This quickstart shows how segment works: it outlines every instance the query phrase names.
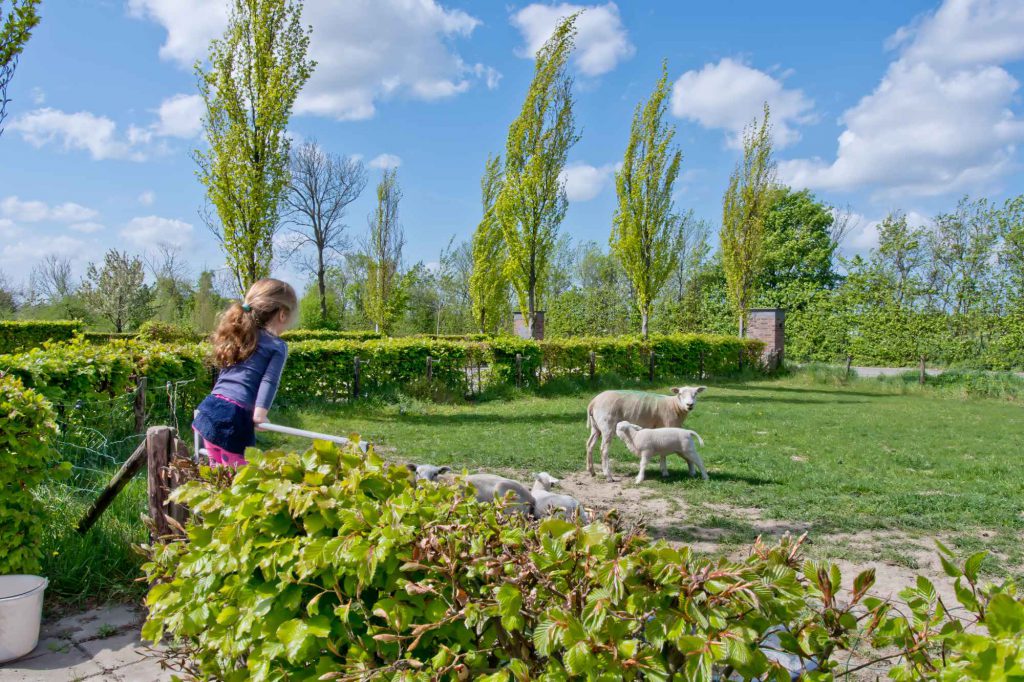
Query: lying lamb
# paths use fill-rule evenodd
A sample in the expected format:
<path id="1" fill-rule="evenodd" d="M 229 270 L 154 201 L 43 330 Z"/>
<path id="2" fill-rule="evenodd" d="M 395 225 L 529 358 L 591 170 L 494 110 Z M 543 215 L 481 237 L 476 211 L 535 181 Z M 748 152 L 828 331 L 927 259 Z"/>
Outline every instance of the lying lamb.
<path id="1" fill-rule="evenodd" d="M 559 513 L 571 518 L 577 515 L 587 521 L 587 514 L 577 499 L 568 495 L 549 492 L 560 480 L 545 472 L 537 473 L 531 493 L 535 501 L 534 512 L 537 518 Z"/>
<path id="2" fill-rule="evenodd" d="M 619 422 L 628 421 L 645 428 L 680 427 L 695 406 L 697 395 L 707 389 L 703 386 L 691 387 L 672 387 L 670 396 L 634 391 L 605 391 L 594 398 L 587 407 L 587 421 L 590 431 L 586 449 L 587 471 L 594 476 L 593 448 L 601 438 L 601 460 L 603 473 L 608 480 L 612 480 L 609 458 L 609 448 Z"/>
<path id="3" fill-rule="evenodd" d="M 508 507 L 528 516 L 533 515 L 535 501 L 528 489 L 522 484 L 517 481 L 492 474 L 478 473 L 465 476 L 465 480 L 473 487 L 476 499 L 481 502 L 492 502 L 498 499 L 502 499 L 511 492 L 512 498 Z M 419 465 L 407 464 L 408 469 L 415 474 L 416 482 L 424 480 L 442 482 L 453 482 L 456 476 L 449 466 Z"/>
<path id="4" fill-rule="evenodd" d="M 640 468 L 635 482 L 639 484 L 644 480 L 647 464 L 652 455 L 660 456 L 661 472 L 663 477 L 668 477 L 667 454 L 678 454 L 686 460 L 691 476 L 695 476 L 695 464 L 698 468 L 704 480 L 708 479 L 704 464 L 696 450 L 694 438 L 704 447 L 704 442 L 696 432 L 680 428 L 643 428 L 627 421 L 620 421 L 616 427 L 616 433 L 630 451 L 640 458 Z"/>

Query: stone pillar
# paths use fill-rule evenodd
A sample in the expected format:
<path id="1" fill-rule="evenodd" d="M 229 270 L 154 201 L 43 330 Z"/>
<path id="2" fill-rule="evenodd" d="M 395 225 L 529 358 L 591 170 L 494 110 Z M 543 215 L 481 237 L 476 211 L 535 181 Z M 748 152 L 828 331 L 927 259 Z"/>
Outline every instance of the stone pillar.
<path id="1" fill-rule="evenodd" d="M 762 360 L 769 369 L 777 369 L 784 360 L 785 338 L 785 309 L 751 309 L 749 313 L 747 328 L 747 337 L 762 340 L 765 344 Z"/>
<path id="2" fill-rule="evenodd" d="M 533 338 L 537 340 L 544 340 L 544 311 L 535 311 L 534 328 L 535 334 L 531 334 L 526 322 L 526 317 L 521 311 L 513 311 L 514 321 L 514 328 L 515 334 L 521 338 L 528 339 Z"/>

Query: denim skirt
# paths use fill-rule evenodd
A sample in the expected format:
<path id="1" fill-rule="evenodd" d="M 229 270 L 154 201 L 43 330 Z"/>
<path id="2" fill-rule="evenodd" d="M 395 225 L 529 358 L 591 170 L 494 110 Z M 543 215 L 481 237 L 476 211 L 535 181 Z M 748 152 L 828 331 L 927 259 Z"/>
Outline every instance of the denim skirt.
<path id="1" fill-rule="evenodd" d="M 206 440 L 230 453 L 242 455 L 247 447 L 255 446 L 255 426 L 253 420 L 253 411 L 216 395 L 209 395 L 200 404 L 193 422 L 193 428 Z"/>

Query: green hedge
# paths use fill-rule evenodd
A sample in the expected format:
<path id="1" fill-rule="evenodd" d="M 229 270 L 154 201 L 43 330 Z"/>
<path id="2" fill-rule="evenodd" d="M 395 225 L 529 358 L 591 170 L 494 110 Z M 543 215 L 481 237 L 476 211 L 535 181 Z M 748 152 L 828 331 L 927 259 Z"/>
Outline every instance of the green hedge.
<path id="1" fill-rule="evenodd" d="M 69 466 L 57 464 L 57 456 L 50 444 L 57 431 L 54 410 L 41 394 L 25 387 L 19 379 L 13 376 L 0 374 L 0 575 L 23 573 L 34 574 L 40 572 L 41 546 L 44 521 L 31 489 L 45 479 L 65 474 Z"/>
<path id="2" fill-rule="evenodd" d="M 39 346 L 48 341 L 67 341 L 83 330 L 83 323 L 76 320 L 42 321 L 0 321 L 0 354 L 20 352 Z"/>
<path id="3" fill-rule="evenodd" d="M 474 680 L 481 682 L 593 680 L 789 680 L 797 665 L 812 668 L 799 679 L 827 682 L 869 665 L 897 680 L 1017 680 L 1024 651 L 1024 602 L 1012 583 L 981 586 L 977 580 L 984 552 L 958 564 L 943 547 L 942 565 L 955 582 L 956 604 L 938 599 L 935 586 L 923 576 L 901 593 L 902 605 L 870 595 L 876 576 L 871 568 L 844 582 L 838 566 L 802 560 L 800 541 L 784 537 L 776 547 L 757 541 L 741 560 L 707 557 L 615 524 L 614 517 L 585 525 L 555 517 L 535 522 L 490 503 L 479 503 L 467 485 L 415 485 L 406 467 L 385 463 L 377 454 L 320 442 L 304 453 L 249 451 L 249 464 L 229 480 L 207 469 L 173 496 L 196 513 L 183 541 L 154 545 L 144 570 L 150 587 L 144 639 L 177 642 L 184 673 L 201 680 L 380 680 L 385 681 Z"/>
<path id="4" fill-rule="evenodd" d="M 342 331 L 318 329 L 295 329 L 283 332 L 281 338 L 289 342 L 340 340 L 361 341 L 379 339 L 384 337 L 382 333 L 371 331 Z"/>
<path id="5" fill-rule="evenodd" d="M 204 336 L 190 328 L 152 320 L 141 325 L 136 336 L 142 340 L 166 343 L 199 343 Z"/>

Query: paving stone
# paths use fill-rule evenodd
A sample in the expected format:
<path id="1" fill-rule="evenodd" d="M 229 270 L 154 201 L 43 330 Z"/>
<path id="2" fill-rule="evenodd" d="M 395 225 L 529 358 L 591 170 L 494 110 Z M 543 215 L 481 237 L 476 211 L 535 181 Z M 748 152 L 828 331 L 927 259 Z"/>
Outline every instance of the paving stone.
<path id="1" fill-rule="evenodd" d="M 92 610 L 53 622 L 44 624 L 41 631 L 41 637 L 65 637 L 77 642 L 99 637 L 104 630 L 120 630 L 140 624 L 144 620 L 144 615 L 141 610 L 133 606 L 125 605 L 117 605 Z"/>
<path id="2" fill-rule="evenodd" d="M 63 640 L 68 646 L 52 650 L 47 647 L 38 655 L 34 655 L 40 648 L 36 649 L 30 657 L 9 662 L 0 666 L 0 679 L 4 682 L 67 682 L 72 680 L 97 679 L 104 671 L 90 656 L 69 642 Z M 51 639 L 47 643 L 55 641 Z"/>
<path id="3" fill-rule="evenodd" d="M 77 645 L 86 652 L 97 665 L 108 671 L 117 669 L 140 662 L 151 652 L 141 640 L 139 631 L 133 629 L 107 638 L 88 640 Z"/>
<path id="4" fill-rule="evenodd" d="M 115 670 L 107 674 L 122 682 L 171 682 L 174 673 L 170 670 L 161 669 L 159 658 L 150 655 L 139 662 Z"/>

